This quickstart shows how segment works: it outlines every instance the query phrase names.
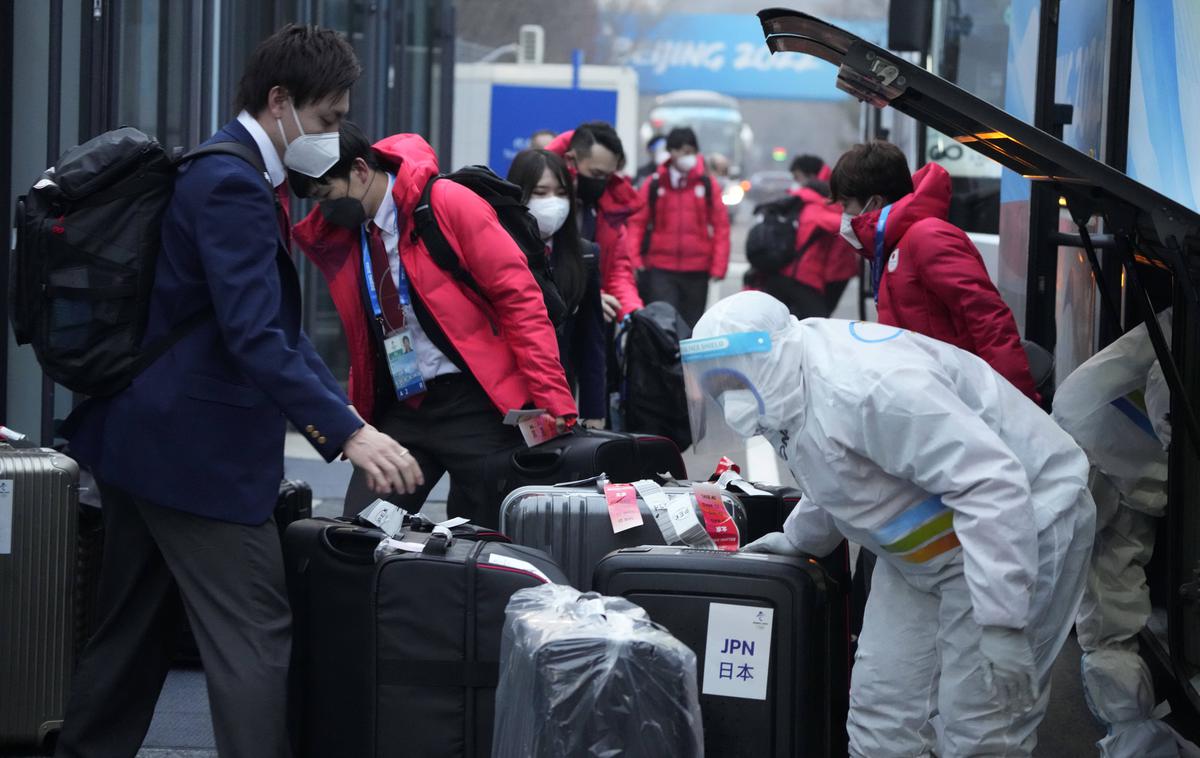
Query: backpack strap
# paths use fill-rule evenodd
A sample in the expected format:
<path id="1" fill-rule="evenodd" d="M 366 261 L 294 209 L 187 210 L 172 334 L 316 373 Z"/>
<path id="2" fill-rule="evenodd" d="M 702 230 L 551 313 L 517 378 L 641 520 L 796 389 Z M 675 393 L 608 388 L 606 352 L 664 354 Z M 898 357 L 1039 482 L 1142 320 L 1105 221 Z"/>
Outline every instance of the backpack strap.
<path id="1" fill-rule="evenodd" d="M 486 301 L 485 297 L 473 277 L 462 267 L 461 262 L 441 230 L 434 214 L 431 202 L 431 191 L 436 181 L 442 178 L 439 174 L 429 179 L 424 188 L 413 212 L 413 220 L 414 226 L 412 236 L 414 240 L 419 238 L 423 243 L 438 267 L 449 273 L 453 278 L 469 288 Z"/>
<path id="2" fill-rule="evenodd" d="M 644 265 L 645 257 L 649 250 L 652 235 L 655 227 L 656 217 L 656 207 L 659 190 L 659 175 L 657 171 L 650 177 L 650 186 L 648 204 L 648 218 L 641 243 L 640 254 Z"/>
<path id="3" fill-rule="evenodd" d="M 207 305 L 174 325 L 170 331 L 145 348 L 138 354 L 131 371 L 131 376 L 135 376 L 150 366 L 169 349 L 189 334 L 214 313 L 213 305 Z M 236 141 L 221 141 L 199 147 L 185 154 L 176 161 L 176 166 L 207 155 L 231 155 L 249 163 L 264 180 L 267 184 L 278 210 L 281 204 L 278 195 L 270 182 L 268 173 L 260 152 Z"/>

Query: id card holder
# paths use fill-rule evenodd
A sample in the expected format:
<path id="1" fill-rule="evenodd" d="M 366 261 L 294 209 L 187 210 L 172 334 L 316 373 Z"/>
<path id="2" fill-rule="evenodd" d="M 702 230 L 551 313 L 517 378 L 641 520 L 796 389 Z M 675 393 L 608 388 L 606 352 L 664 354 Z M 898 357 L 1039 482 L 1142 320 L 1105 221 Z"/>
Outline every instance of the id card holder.
<path id="1" fill-rule="evenodd" d="M 426 392 L 426 386 L 421 374 L 414 342 L 411 330 L 401 329 L 390 332 L 384 339 L 384 347 L 387 358 L 389 371 L 391 375 L 397 398 L 404 399 Z"/>

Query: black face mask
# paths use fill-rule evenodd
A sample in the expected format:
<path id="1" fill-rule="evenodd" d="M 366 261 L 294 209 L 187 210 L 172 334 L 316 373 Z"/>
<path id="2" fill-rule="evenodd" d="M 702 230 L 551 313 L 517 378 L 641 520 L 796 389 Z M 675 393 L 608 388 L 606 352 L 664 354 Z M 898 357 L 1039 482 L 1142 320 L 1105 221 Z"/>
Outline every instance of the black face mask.
<path id="1" fill-rule="evenodd" d="M 354 230 L 358 229 L 367 219 L 366 211 L 360 200 L 350 197 L 342 197 L 320 201 L 319 206 L 322 214 L 326 221 L 332 224 Z"/>
<path id="2" fill-rule="evenodd" d="M 581 174 L 577 176 L 578 192 L 580 200 L 586 205 L 595 205 L 604 193 L 608 182 L 608 178 L 597 178 L 584 176 Z"/>
<path id="3" fill-rule="evenodd" d="M 318 203 L 323 216 L 329 223 L 353 230 L 358 229 L 367 219 L 367 214 L 362 201 L 369 192 L 374 181 L 374 172 L 363 193 L 362 198 L 354 198 L 349 196 L 324 200 Z"/>

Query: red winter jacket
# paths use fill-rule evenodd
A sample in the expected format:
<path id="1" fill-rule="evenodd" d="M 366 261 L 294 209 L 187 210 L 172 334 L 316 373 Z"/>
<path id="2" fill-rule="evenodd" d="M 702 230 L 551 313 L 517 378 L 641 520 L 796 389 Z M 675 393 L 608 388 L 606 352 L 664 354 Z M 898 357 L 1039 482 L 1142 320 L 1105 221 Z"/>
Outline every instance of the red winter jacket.
<path id="1" fill-rule="evenodd" d="M 635 255 L 641 252 L 649 218 L 650 191 L 657 183 L 658 195 L 654 210 L 655 215 L 649 247 L 642 262 L 644 267 L 679 272 L 705 272 L 713 278 L 722 279 L 726 274 L 730 250 L 730 235 L 728 215 L 721 197 L 720 187 L 714 180 L 706 179 L 703 157 L 698 157 L 697 163 L 683 178 L 679 188 L 671 185 L 669 162 L 659 167 L 654 177 L 643 183 L 639 192 L 643 207 L 631 218 L 629 226 L 629 243 Z M 711 191 L 706 192 L 704 181 L 711 182 Z"/>
<path id="2" fill-rule="evenodd" d="M 915 191 L 894 203 L 886 220 L 883 250 L 883 270 L 878 300 L 878 318 L 881 323 L 898 326 L 930 336 L 978 355 L 1035 402 L 1039 400 L 1012 312 L 991 281 L 979 252 L 964 232 L 947 221 L 951 195 L 951 176 L 938 164 L 928 164 L 913 175 Z M 851 224 L 863 247 L 861 255 L 874 259 L 876 230 L 881 210 L 858 215 Z"/>
<path id="3" fill-rule="evenodd" d="M 828 284 L 847 280 L 858 274 L 860 262 L 857 253 L 840 235 L 841 205 L 831 203 L 817 191 L 806 187 L 790 192 L 805 202 L 799 214 L 795 249 L 803 251 L 801 257 L 794 263 L 782 269 L 781 273 L 822 292 Z"/>
<path id="4" fill-rule="evenodd" d="M 430 199 L 440 229 L 486 296 L 486 302 L 437 265 L 420 240 L 413 240 L 407 227 L 424 186 L 438 171 L 434 150 L 418 135 L 400 133 L 373 145 L 378 157 L 396 174 L 393 192 L 400 222 L 399 255 L 412 287 L 501 414 L 533 404 L 556 416 L 575 416 L 576 408 L 559 360 L 556 334 L 547 316 L 540 288 L 530 272 L 524 255 L 500 224 L 493 209 L 469 189 L 446 179 L 435 184 Z M 327 222 L 317 208 L 293 229 L 295 241 L 326 278 L 346 334 L 350 355 L 350 400 L 366 421 L 371 422 L 374 408 L 376 352 L 361 293 L 363 285 L 360 235 Z"/>
<path id="5" fill-rule="evenodd" d="M 607 187 L 598 204 L 595 242 L 600 246 L 601 285 L 604 292 L 617 298 L 621 304 L 619 318 L 643 307 L 637 288 L 635 273 L 638 249 L 629 247 L 626 225 L 631 216 L 640 208 L 640 200 L 629 179 L 623 175 L 613 174 L 609 179 Z M 569 144 L 574 131 L 560 133 L 546 148 L 562 157 L 569 149 Z M 576 169 L 570 168 L 573 177 Z"/>

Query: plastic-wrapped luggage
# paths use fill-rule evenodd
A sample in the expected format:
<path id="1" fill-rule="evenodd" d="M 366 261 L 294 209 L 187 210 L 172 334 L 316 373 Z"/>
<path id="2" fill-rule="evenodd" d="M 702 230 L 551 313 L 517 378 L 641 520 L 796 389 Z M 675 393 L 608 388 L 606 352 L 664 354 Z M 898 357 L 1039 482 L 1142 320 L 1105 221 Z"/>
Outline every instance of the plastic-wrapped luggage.
<path id="1" fill-rule="evenodd" d="M 649 619 L 644 610 L 624 599 L 605 597 L 559 585 L 546 585 L 516 592 L 508 604 L 502 642 L 500 682 L 497 691 L 493 758 L 597 758 L 620 755 L 624 758 L 694 758 L 703 756 L 703 735 L 696 679 L 696 658 L 692 650 Z"/>

